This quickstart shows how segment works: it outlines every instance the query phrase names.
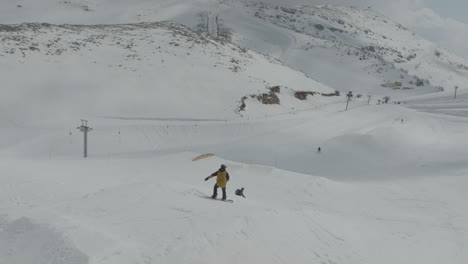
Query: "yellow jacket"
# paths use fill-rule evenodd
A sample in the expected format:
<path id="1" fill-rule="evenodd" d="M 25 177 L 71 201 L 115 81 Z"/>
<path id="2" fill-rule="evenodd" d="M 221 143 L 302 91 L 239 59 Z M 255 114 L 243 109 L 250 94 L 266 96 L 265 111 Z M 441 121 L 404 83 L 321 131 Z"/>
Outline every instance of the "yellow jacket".
<path id="1" fill-rule="evenodd" d="M 227 183 L 229 180 L 229 174 L 225 171 L 223 171 L 219 170 L 208 177 L 208 179 L 212 178 L 216 176 L 217 178 L 216 182 L 217 186 L 222 188 L 226 188 Z"/>

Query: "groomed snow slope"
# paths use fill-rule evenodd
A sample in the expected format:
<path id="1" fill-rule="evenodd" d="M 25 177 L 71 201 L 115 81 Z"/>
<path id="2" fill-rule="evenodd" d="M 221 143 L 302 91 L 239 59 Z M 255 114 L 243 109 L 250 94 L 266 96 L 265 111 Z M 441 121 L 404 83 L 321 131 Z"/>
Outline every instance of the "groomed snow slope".
<path id="1" fill-rule="evenodd" d="M 461 264 L 467 261 L 468 233 L 466 195 L 467 178 L 460 176 L 448 176 L 419 180 L 409 179 L 370 183 L 341 183 L 307 175 L 297 174 L 267 167 L 244 165 L 214 158 L 195 163 L 191 161 L 196 153 L 180 153 L 172 155 L 135 160 L 39 161 L 25 161 L 12 160 L 1 167 L 0 208 L 1 213 L 0 254 L 1 263 L 28 264 L 64 263 L 71 264 L 184 263 L 308 263 L 413 263 L 435 264 L 443 262 Z M 233 204 L 210 200 L 204 197 L 211 192 L 213 182 L 206 183 L 202 180 L 221 164 L 226 162 L 232 178 L 228 188 L 228 197 L 235 200 Z M 246 199 L 233 196 L 234 189 L 242 186 L 246 188 Z"/>
<path id="2" fill-rule="evenodd" d="M 5 161 L 0 170 L 0 211 L 2 215 L 0 238 L 0 258 L 7 263 L 70 263 L 74 264 L 95 263 L 251 263 L 408 263 L 465 263 L 468 257 L 464 249 L 468 244 L 468 219 L 465 190 L 468 185 L 467 146 L 463 140 L 467 126 L 466 117 L 454 117 L 417 112 L 397 105 L 368 106 L 365 101 L 353 102 L 348 112 L 343 111 L 343 104 L 333 104 L 317 109 L 242 121 L 213 121 L 92 119 L 90 125 L 94 128 L 89 137 L 89 160 L 81 160 L 82 135 L 73 131 L 70 136 L 65 123 L 48 124 L 10 125 L 1 131 L 11 131 L 10 145 L 2 147 L 1 158 Z M 232 178 L 228 187 L 228 196 L 236 201 L 232 204 L 205 199 L 211 192 L 214 181 L 204 182 L 204 178 L 213 172 L 222 163 L 226 163 Z M 195 162 L 191 159 L 204 152 L 214 152 L 219 156 Z M 299 174 L 266 166 L 252 164 L 268 164 L 309 173 Z M 246 187 L 246 199 L 233 196 L 233 190 Z M 35 135 L 21 135 L 21 131 L 33 130 Z M 314 153 L 319 144 L 322 148 L 322 154 Z"/>

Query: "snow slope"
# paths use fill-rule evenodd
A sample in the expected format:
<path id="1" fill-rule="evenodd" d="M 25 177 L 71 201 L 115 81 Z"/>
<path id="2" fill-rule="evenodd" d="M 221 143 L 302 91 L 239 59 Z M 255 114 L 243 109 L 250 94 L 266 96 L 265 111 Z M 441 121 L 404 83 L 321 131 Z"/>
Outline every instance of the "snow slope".
<path id="1" fill-rule="evenodd" d="M 450 176 L 431 178 L 424 180 L 404 179 L 385 182 L 343 183 L 312 176 L 292 173 L 272 168 L 241 164 L 215 158 L 194 163 L 190 159 L 197 155 L 191 152 L 135 160 L 129 159 L 108 160 L 30 161 L 24 167 L 25 161 L 11 160 L 1 168 L 0 209 L 3 213 L 0 235 L 0 258 L 3 263 L 69 263 L 73 264 L 92 263 L 205 263 L 307 263 L 314 262 L 337 263 L 439 263 L 444 261 L 456 264 L 466 262 L 467 231 L 466 176 Z M 232 179 L 228 188 L 229 197 L 236 201 L 230 204 L 203 198 L 210 193 L 213 182 L 206 183 L 202 180 L 222 163 L 227 163 Z M 233 190 L 242 186 L 246 188 L 246 199 L 234 197 Z"/>
<path id="2" fill-rule="evenodd" d="M 248 263 L 465 264 L 468 260 L 468 211 L 466 190 L 468 186 L 468 155 L 466 97 L 462 87 L 457 100 L 436 93 L 438 82 L 450 86 L 466 77 L 456 58 L 443 53 L 433 59 L 431 44 L 393 28 L 395 24 L 377 16 L 375 22 L 366 23 L 372 12 L 338 7 L 296 8 L 288 9 L 226 1 L 72 0 L 16 1 L 0 2 L 0 22 L 14 25 L 0 25 L 0 70 L 2 79 L 0 123 L 0 264 L 57 264 Z M 231 204 L 207 199 L 215 181 L 202 181 L 221 165 L 226 163 L 232 180 L 228 183 L 228 196 L 235 201 Z M 408 83 L 415 78 L 412 74 L 429 74 L 432 84 L 406 90 L 381 87 L 381 83 L 398 79 Z M 345 112 L 345 98 L 318 95 L 332 93 L 337 88 L 375 95 L 369 105 L 366 97 L 353 99 Z M 89 159 L 82 159 L 83 135 L 76 130 L 80 118 L 89 118 Z M 360 48 L 376 44 L 396 49 L 361 61 L 356 55 L 347 55 L 347 50 L 358 51 L 368 57 L 371 51 Z M 407 45 L 428 44 L 409 61 L 399 63 L 394 61 Z M 377 97 L 384 94 L 403 100 L 405 104 L 376 105 Z M 338 31 L 341 16 L 347 27 L 361 25 L 356 35 Z M 280 105 L 264 105 L 251 95 L 274 101 L 273 93 L 281 101 Z M 319 37 L 314 27 L 297 28 L 306 22 L 324 25 Z M 303 101 L 295 97 L 295 91 L 316 92 Z M 197 30 L 209 32 L 209 36 L 172 22 L 153 22 L 172 19 Z M 215 157 L 193 162 L 193 157 L 214 152 Z M 234 190 L 245 186 L 246 199 L 234 196 Z M 375 64 L 386 69 L 379 73 L 367 68 Z M 292 11 L 297 13 L 297 21 L 288 21 Z M 368 39 L 360 31 L 373 29 Z M 57 24 L 18 24 L 39 21 Z M 239 45 L 249 47 L 266 55 L 243 49 Z M 238 111 L 243 99 L 246 104 L 245 111 Z M 413 63 L 419 60 L 419 68 L 411 69 Z"/>
<path id="3" fill-rule="evenodd" d="M 458 57 L 409 31 L 401 25 L 372 10 L 346 7 L 325 6 L 315 7 L 263 4 L 258 1 L 230 1 L 226 0 L 172 1 L 161 0 L 155 1 L 144 0 L 115 2 L 107 0 L 101 1 L 92 0 L 84 1 L 72 0 L 68 1 L 48 0 L 39 2 L 24 0 L 17 3 L 2 3 L 0 7 L 1 23 L 40 22 L 82 24 L 135 23 L 171 20 L 216 37 L 226 38 L 258 52 L 272 55 L 288 65 L 338 90 L 346 92 L 352 88 L 358 93 L 399 98 L 417 94 L 438 92 L 442 90 L 451 94 L 454 86 L 460 86 L 460 92 L 464 93 L 463 84 L 468 81 L 468 62 Z M 380 87 L 385 84 L 393 84 L 402 82 L 401 86 Z"/>
<path id="4" fill-rule="evenodd" d="M 69 1 L 48 0 L 42 1 L 21 0 L 0 3 L 1 23 L 43 22 L 81 24 L 123 24 L 149 21 L 143 26 L 111 26 L 44 26 L 35 25 L 13 26 L 22 30 L 15 32 L 3 27 L 4 52 L 2 61 L 7 77 L 7 89 L 17 82 L 27 66 L 35 70 L 27 70 L 30 76 L 11 97 L 3 97 L 3 103 L 17 116 L 24 118 L 33 111 L 38 112 L 37 102 L 27 102 L 28 108 L 19 107 L 16 103 L 25 94 L 32 94 L 24 86 L 30 87 L 29 81 L 48 87 L 38 89 L 40 94 L 44 90 L 58 90 L 64 80 L 43 82 L 42 76 L 61 76 L 65 79 L 74 79 L 77 86 L 110 86 L 101 80 L 114 80 L 113 87 L 99 88 L 94 94 L 73 88 L 73 99 L 66 98 L 62 104 L 69 108 L 62 115 L 136 116 L 194 118 L 183 106 L 194 105 L 198 108 L 206 108 L 199 96 L 186 94 L 193 83 L 201 83 L 211 95 L 215 83 L 221 80 L 228 93 L 222 93 L 223 100 L 217 100 L 219 104 L 203 113 L 212 119 L 227 119 L 235 117 L 242 97 L 254 94 L 268 93 L 267 87 L 281 85 L 291 88 L 281 101 L 289 104 L 276 107 L 260 108 L 261 115 L 307 108 L 311 105 L 296 101 L 290 97 L 294 90 L 309 90 L 323 92 L 326 88 L 311 81 L 302 81 L 303 77 L 294 72 L 289 77 L 271 81 L 279 76 L 267 66 L 260 64 L 232 76 L 215 74 L 195 72 L 209 67 L 198 67 L 199 59 L 195 53 L 190 58 L 191 64 L 175 62 L 192 52 L 185 50 L 193 46 L 167 47 L 167 43 L 176 46 L 177 41 L 166 39 L 160 43 L 153 39 L 151 26 L 155 20 L 174 20 L 200 32 L 208 33 L 212 38 L 192 33 L 183 33 L 221 43 L 207 47 L 201 47 L 194 52 L 203 57 L 209 48 L 215 57 L 220 53 L 231 61 L 203 61 L 208 65 L 224 64 L 228 74 L 239 69 L 235 58 L 245 50 L 234 47 L 238 52 L 232 52 L 227 46 L 227 40 L 277 58 L 289 66 L 310 76 L 334 89 L 344 92 L 351 90 L 356 94 L 370 95 L 374 101 L 386 95 L 397 101 L 406 101 L 412 96 L 444 91 L 443 95 L 436 94 L 430 98 L 452 94 L 454 85 L 459 87 L 458 93 L 464 95 L 467 75 L 466 62 L 410 32 L 402 26 L 371 10 L 344 7 L 326 6 L 313 7 L 301 6 L 292 7 L 261 4 L 256 1 L 219 1 L 213 0 L 187 1 L 111 1 L 107 0 Z M 108 101 L 108 89 L 117 90 L 126 99 L 117 103 Z M 164 62 L 163 53 L 171 53 L 179 58 L 165 67 L 154 62 Z M 61 68 L 43 67 L 42 62 L 32 62 L 33 57 L 25 55 L 34 54 Z M 255 100 L 248 99 L 247 115 L 258 115 Z M 59 113 L 49 100 L 44 100 L 53 107 L 40 115 L 55 115 Z M 151 34 L 145 39 L 125 36 L 130 31 L 139 34 Z M 78 68 L 66 67 L 61 63 L 78 65 L 75 58 L 85 58 Z M 126 91 L 133 86 L 144 87 L 129 96 Z M 175 100 L 184 100 L 177 108 L 166 104 Z M 162 91 L 171 95 L 169 100 L 155 95 Z M 171 78 L 156 89 L 151 86 L 161 80 Z M 153 45 L 159 43 L 163 49 L 154 54 Z M 102 56 L 102 61 L 113 62 L 108 65 L 100 65 L 96 59 Z M 71 39 L 57 39 L 56 35 L 67 34 Z M 87 32 L 88 38 L 77 37 L 78 32 Z M 152 96 L 140 96 L 143 90 L 155 94 Z M 111 50 L 101 51 L 109 44 L 116 46 Z M 45 29 L 32 33 L 28 27 Z M 175 82 L 179 88 L 167 91 Z M 313 97 L 315 106 L 324 102 L 319 102 Z M 188 68 L 175 67 L 171 65 L 184 65 Z M 119 36 L 107 37 L 120 31 Z M 95 37 L 103 38 L 102 42 L 96 41 Z M 37 48 L 47 42 L 48 47 Z M 46 27 L 52 31 L 45 35 Z M 194 80 L 189 83 L 181 82 L 189 79 Z M 57 47 L 51 45 L 58 40 Z M 241 82 L 237 75 L 243 75 Z M 39 73 L 38 68 L 46 70 Z M 83 45 L 91 46 L 87 50 Z"/>
<path id="5" fill-rule="evenodd" d="M 257 51 L 273 54 L 287 64 L 341 91 L 347 91 L 351 86 L 356 92 L 377 95 L 388 95 L 394 97 L 406 97 L 415 93 L 424 93 L 439 92 L 442 88 L 451 93 L 454 86 L 460 86 L 468 80 L 468 62 L 458 57 L 409 31 L 401 25 L 371 10 L 337 6 L 325 6 L 315 7 L 301 6 L 293 7 L 251 3 L 245 0 L 247 15 L 241 15 L 238 8 L 220 11 L 220 16 L 228 27 L 232 27 L 235 41 Z M 385 84 L 392 84 L 398 81 L 402 86 L 380 87 Z"/>
<path id="6" fill-rule="evenodd" d="M 244 96 L 256 95 L 269 92 L 268 87 L 283 86 L 281 96 L 293 98 L 294 91 L 312 91 L 322 93 L 334 93 L 332 89 L 293 70 L 270 58 L 240 48 L 232 44 L 215 40 L 173 23 L 133 24 L 85 26 L 38 24 L 3 25 L 0 30 L 0 50 L 1 60 L 0 68 L 5 74 L 2 89 L 9 94 L 1 99 L 4 109 L 17 119 L 26 118 L 62 118 L 79 115 L 178 118 L 194 118 L 229 119 L 238 116 L 237 111 Z M 270 110 L 274 112 L 288 112 L 292 107 L 299 108 L 329 102 L 330 98 L 316 96 L 307 101 L 292 99 Z M 194 116 L 194 107 L 199 116 Z"/>

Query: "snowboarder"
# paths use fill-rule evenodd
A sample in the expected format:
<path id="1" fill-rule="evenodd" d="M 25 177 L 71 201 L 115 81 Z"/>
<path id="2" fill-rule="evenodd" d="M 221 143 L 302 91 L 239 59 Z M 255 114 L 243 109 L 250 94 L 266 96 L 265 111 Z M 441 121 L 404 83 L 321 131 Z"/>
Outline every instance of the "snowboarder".
<path id="1" fill-rule="evenodd" d="M 226 200 L 227 196 L 226 195 L 226 185 L 230 178 L 228 173 L 226 170 L 226 165 L 222 164 L 220 168 L 215 172 L 211 175 L 205 178 L 205 181 L 209 180 L 210 178 L 217 177 L 217 179 L 213 189 L 213 194 L 210 198 L 216 199 L 217 195 L 217 192 L 218 188 L 222 188 L 223 194 L 222 200 Z"/>
<path id="2" fill-rule="evenodd" d="M 241 196 L 245 198 L 246 198 L 243 193 L 244 192 L 244 188 L 242 187 L 241 189 L 237 189 L 235 192 L 235 193 L 237 196 Z"/>

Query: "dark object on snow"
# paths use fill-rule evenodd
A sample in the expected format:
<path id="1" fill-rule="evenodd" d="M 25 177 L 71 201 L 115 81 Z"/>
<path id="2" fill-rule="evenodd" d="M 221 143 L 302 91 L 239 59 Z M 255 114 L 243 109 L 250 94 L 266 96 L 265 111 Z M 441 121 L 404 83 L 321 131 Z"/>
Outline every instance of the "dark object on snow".
<path id="1" fill-rule="evenodd" d="M 320 153 L 321 153 L 321 147 L 318 147 L 318 148 L 317 152 Z"/>
<path id="2" fill-rule="evenodd" d="M 244 188 L 242 187 L 241 189 L 237 189 L 235 192 L 235 193 L 237 196 L 241 196 L 245 198 L 246 198 L 243 193 L 244 192 Z"/>
<path id="3" fill-rule="evenodd" d="M 226 195 L 226 190 L 227 182 L 229 181 L 230 177 L 227 171 L 226 170 L 226 165 L 222 164 L 219 170 L 215 172 L 209 176 L 205 178 L 205 181 L 209 180 L 210 178 L 217 177 L 216 184 L 214 185 L 212 198 L 216 199 L 217 195 L 217 192 L 218 188 L 222 188 L 223 194 L 222 200 L 226 200 L 227 196 Z"/>

